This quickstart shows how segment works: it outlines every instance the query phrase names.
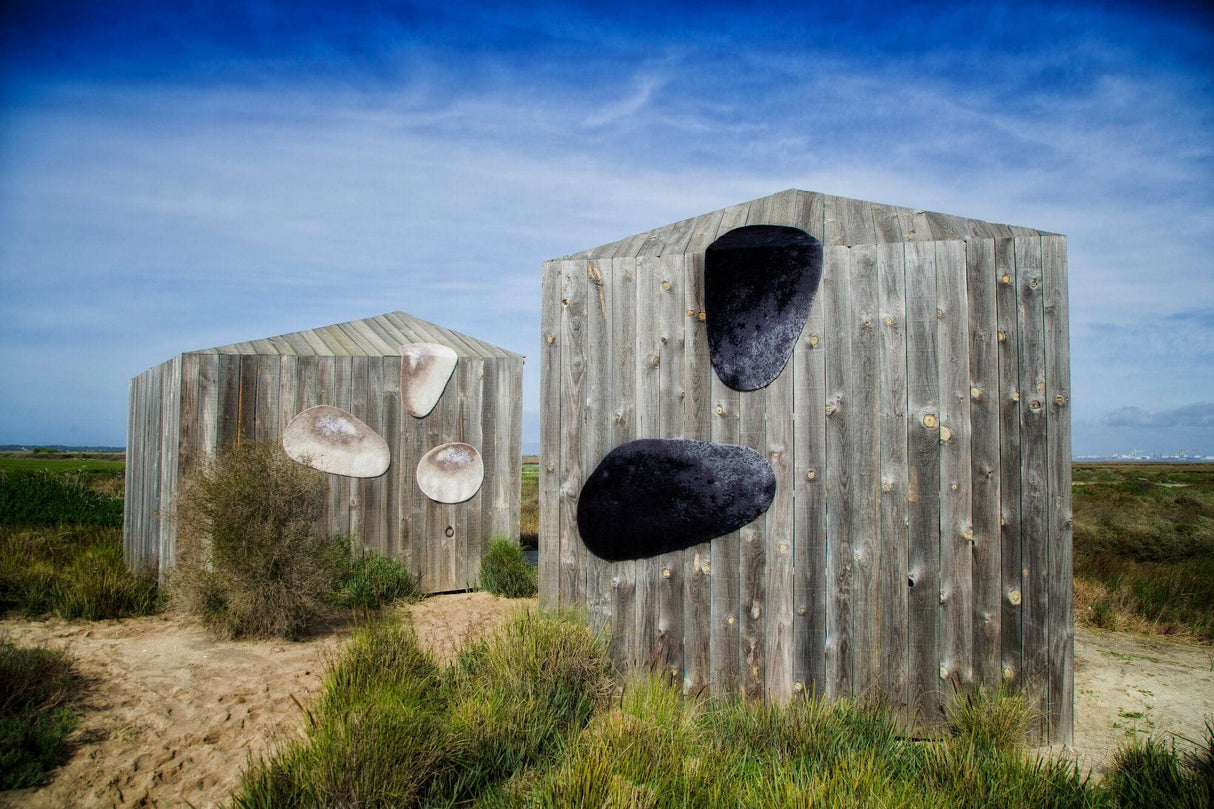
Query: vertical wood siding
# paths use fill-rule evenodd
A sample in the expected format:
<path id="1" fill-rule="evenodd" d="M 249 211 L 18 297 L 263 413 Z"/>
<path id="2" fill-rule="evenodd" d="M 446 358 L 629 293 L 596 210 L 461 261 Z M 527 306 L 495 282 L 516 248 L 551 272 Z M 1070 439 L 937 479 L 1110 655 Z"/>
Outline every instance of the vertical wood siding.
<path id="1" fill-rule="evenodd" d="M 1065 237 L 804 192 L 783 192 L 545 264 L 541 336 L 541 597 L 546 603 L 578 606 L 612 632 L 612 654 L 620 668 L 660 665 L 683 679 L 687 691 L 781 700 L 802 692 L 881 699 L 910 732 L 930 735 L 940 730 L 944 701 L 951 689 L 1006 684 L 1025 688 L 1041 710 L 1043 738 L 1069 739 L 1073 707 L 1069 382 Z M 751 446 L 769 459 L 779 483 L 772 509 L 747 527 L 698 546 L 652 559 L 607 563 L 587 553 L 575 526 L 577 498 L 584 480 L 612 447 L 638 437 L 685 437 Z M 784 372 L 766 389 L 742 394 L 721 384 L 710 367 L 703 314 L 703 250 L 720 235 L 743 224 L 782 224 L 803 228 L 824 244 L 824 276 L 811 314 Z"/>

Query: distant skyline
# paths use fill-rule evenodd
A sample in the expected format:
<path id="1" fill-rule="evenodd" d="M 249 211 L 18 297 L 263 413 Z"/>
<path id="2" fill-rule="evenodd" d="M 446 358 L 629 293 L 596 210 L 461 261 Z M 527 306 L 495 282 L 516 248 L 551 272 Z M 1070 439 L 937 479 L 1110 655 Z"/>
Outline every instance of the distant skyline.
<path id="1" fill-rule="evenodd" d="M 1069 247 L 1074 455 L 1214 451 L 1214 17 L 1199 3 L 900 3 L 739 5 L 720 3 L 540 4 L 327 2 L 16 2 L 0 10 L 0 444 L 124 445 L 128 378 L 181 352 L 402 310 L 529 356 L 524 383 L 524 446 L 537 444 L 540 262 L 791 187 L 1065 233 Z"/>

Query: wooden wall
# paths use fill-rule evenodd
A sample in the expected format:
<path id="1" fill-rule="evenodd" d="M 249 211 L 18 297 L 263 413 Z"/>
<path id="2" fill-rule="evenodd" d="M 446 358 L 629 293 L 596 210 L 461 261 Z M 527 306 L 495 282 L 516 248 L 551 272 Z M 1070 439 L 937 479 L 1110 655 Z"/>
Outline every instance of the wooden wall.
<path id="1" fill-rule="evenodd" d="M 1041 708 L 1043 738 L 1070 739 L 1073 703 L 1069 382 L 1065 237 L 805 192 L 791 191 L 720 211 L 543 266 L 540 527 L 541 597 L 548 604 L 584 606 L 593 624 L 611 629 L 614 658 L 621 667 L 658 663 L 683 679 L 686 689 L 775 700 L 806 692 L 879 698 L 897 713 L 909 732 L 930 734 L 941 724 L 943 700 L 953 688 L 1004 683 L 1025 689 Z M 610 448 L 639 437 L 689 438 L 747 445 L 765 454 L 777 475 L 778 492 L 768 513 L 738 531 L 685 551 L 643 560 L 607 564 L 587 552 L 576 531 L 576 504 L 582 484 Z M 741 394 L 719 383 L 709 363 L 703 297 L 703 250 L 720 235 L 746 223 L 798 226 L 824 242 L 824 275 L 807 324 L 784 372 L 764 390 Z"/>
<path id="2" fill-rule="evenodd" d="M 387 473 L 375 479 L 359 479 L 331 475 L 326 519 L 330 534 L 351 534 L 363 550 L 406 560 L 426 592 L 461 590 L 476 584 L 482 552 L 491 537 L 519 538 L 522 357 L 462 356 L 437 407 L 423 420 L 410 416 L 400 407 L 400 356 L 331 356 L 201 352 L 181 355 L 131 380 L 125 542 L 128 563 L 156 565 L 163 571 L 174 566 L 176 533 L 171 520 L 165 519 L 181 483 L 222 446 L 244 440 L 276 440 L 296 413 L 320 403 L 350 411 L 386 439 L 393 457 Z M 430 448 L 449 441 L 465 441 L 479 448 L 486 468 L 482 489 L 468 502 L 453 505 L 435 503 L 423 495 L 414 482 L 417 461 Z"/>

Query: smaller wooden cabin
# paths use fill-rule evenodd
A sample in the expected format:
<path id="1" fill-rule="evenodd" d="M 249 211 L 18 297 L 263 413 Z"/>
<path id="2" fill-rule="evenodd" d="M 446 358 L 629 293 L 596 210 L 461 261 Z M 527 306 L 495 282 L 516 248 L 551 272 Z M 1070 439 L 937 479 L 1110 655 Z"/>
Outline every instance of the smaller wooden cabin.
<path id="1" fill-rule="evenodd" d="M 425 592 L 464 590 L 476 583 L 482 552 L 490 538 L 519 536 L 522 356 L 398 311 L 365 319 L 177 355 L 131 379 L 127 450 L 125 553 L 129 564 L 150 565 L 162 573 L 176 566 L 176 528 L 169 515 L 181 484 L 220 447 L 244 440 L 277 440 L 292 418 L 309 407 L 325 403 L 354 414 L 386 440 L 392 456 L 386 474 L 362 479 L 329 474 L 328 532 L 350 535 L 367 551 L 406 560 Z M 447 442 L 465 442 L 478 448 L 484 464 L 484 483 L 471 499 L 457 504 L 438 503 L 424 495 L 414 481 L 418 462 L 427 451 Z M 414 418 L 401 407 L 401 345 L 422 342 L 446 345 L 458 354 L 457 365 L 436 407 L 424 418 Z"/>

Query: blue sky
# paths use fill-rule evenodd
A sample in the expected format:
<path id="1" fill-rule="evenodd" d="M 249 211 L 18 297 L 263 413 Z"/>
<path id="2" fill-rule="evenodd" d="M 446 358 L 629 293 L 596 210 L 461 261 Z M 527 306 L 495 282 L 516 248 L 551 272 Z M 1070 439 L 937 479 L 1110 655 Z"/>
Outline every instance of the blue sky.
<path id="1" fill-rule="evenodd" d="M 536 357 L 541 261 L 751 198 L 794 187 L 1062 232 L 1069 240 L 1075 454 L 1193 449 L 1214 455 L 1214 20 L 1199 4 L 878 3 L 874 4 L 546 4 L 323 2 L 9 2 L 0 15 L 0 443 L 124 444 L 127 379 L 177 353 L 400 309 Z M 524 445 L 538 437 L 538 361 L 527 366 Z"/>

